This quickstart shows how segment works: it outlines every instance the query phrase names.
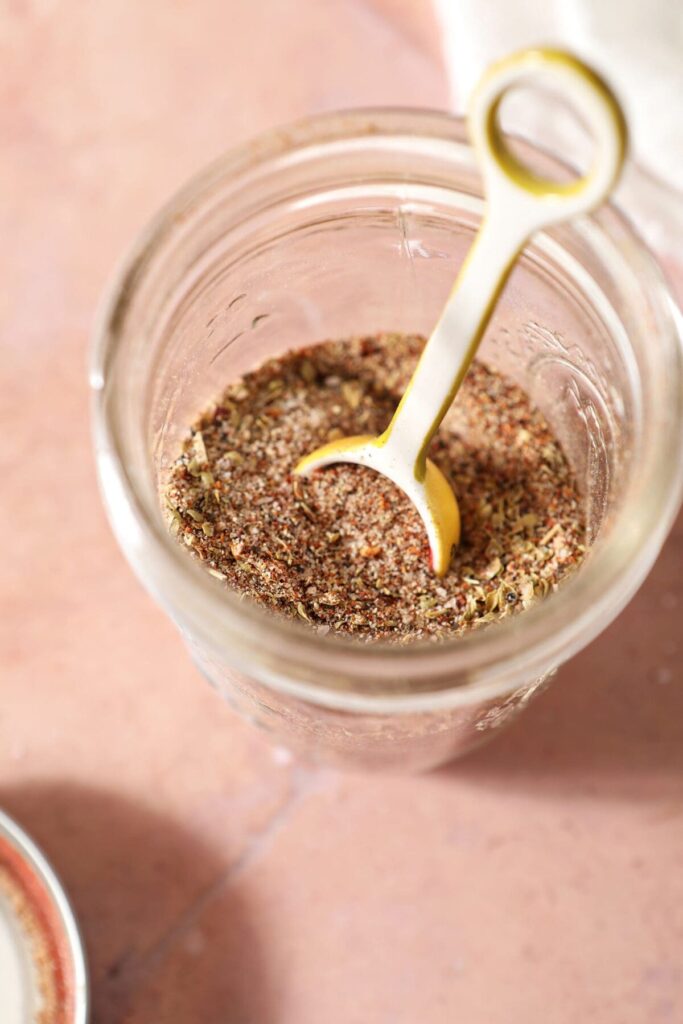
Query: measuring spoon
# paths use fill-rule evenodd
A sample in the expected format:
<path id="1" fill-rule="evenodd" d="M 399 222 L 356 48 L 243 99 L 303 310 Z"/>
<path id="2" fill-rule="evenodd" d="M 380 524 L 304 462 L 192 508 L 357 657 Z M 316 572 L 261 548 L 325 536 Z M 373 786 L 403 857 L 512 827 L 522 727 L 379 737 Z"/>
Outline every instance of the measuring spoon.
<path id="1" fill-rule="evenodd" d="M 379 437 L 357 436 L 332 441 L 301 459 L 294 472 L 303 476 L 330 464 L 342 462 L 365 466 L 387 476 L 409 497 L 421 515 L 428 537 L 433 571 L 441 577 L 448 569 L 453 547 L 460 539 L 460 516 L 456 498 L 447 478 L 427 456 L 428 446 L 455 397 L 472 360 L 512 266 L 527 240 L 537 231 L 591 210 L 600 204 L 613 188 L 623 163 L 627 132 L 622 111 L 608 87 L 591 69 L 567 52 L 549 49 L 531 49 L 511 56 L 488 69 L 473 94 L 468 117 L 469 133 L 478 159 L 487 198 L 486 214 L 478 234 L 459 273 L 444 310 L 425 347 L 413 375 L 387 429 Z M 595 150 L 592 165 L 585 176 L 563 184 L 539 177 L 521 163 L 508 146 L 498 121 L 502 98 L 510 88 L 531 81 L 546 85 L 570 102 L 593 136 Z"/>

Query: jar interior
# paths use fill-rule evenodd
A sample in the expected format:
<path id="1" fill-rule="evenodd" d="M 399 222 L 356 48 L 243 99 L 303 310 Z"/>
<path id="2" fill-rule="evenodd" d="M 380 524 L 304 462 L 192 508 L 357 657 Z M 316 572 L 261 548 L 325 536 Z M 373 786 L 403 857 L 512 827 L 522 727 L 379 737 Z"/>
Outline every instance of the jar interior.
<path id="1" fill-rule="evenodd" d="M 287 167 L 253 186 L 254 195 L 233 196 L 186 228 L 183 244 L 176 247 L 165 285 L 150 308 L 139 379 L 145 383 L 144 413 L 155 489 L 159 492 L 195 417 L 216 401 L 227 384 L 270 357 L 316 342 L 387 331 L 430 334 L 476 232 L 485 208 L 468 150 L 454 144 L 429 161 L 412 159 L 408 141 L 404 153 L 393 152 L 389 169 L 378 151 L 371 167 L 366 153 L 354 163 L 352 151 L 329 167 L 320 153 Z M 479 351 L 479 358 L 523 387 L 545 415 L 570 460 L 585 502 L 589 541 L 594 543 L 620 498 L 636 451 L 640 417 L 640 395 L 630 337 L 641 327 L 625 289 L 619 253 L 595 222 L 585 220 L 535 239 L 518 262 L 499 301 Z"/>

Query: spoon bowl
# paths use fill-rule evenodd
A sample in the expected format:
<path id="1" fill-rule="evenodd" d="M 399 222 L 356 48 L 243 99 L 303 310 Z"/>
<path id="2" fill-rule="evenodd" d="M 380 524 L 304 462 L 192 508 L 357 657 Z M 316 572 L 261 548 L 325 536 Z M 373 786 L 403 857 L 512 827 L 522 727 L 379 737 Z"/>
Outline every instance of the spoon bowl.
<path id="1" fill-rule="evenodd" d="M 439 576 L 445 575 L 450 564 L 453 546 L 458 544 L 460 537 L 460 515 L 456 497 L 448 480 L 432 460 L 426 458 L 424 473 L 420 480 L 404 460 L 396 457 L 393 448 L 383 442 L 383 436 L 360 435 L 330 442 L 302 459 L 296 467 L 297 474 L 304 475 L 332 464 L 341 462 L 355 464 L 375 470 L 392 480 L 410 499 L 421 516 L 429 540 L 431 569 Z"/>

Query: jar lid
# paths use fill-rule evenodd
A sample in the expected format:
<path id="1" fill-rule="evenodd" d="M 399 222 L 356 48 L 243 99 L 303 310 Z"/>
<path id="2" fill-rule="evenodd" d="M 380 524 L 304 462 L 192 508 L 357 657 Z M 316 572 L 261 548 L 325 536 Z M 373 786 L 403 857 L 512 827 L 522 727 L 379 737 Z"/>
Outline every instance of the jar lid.
<path id="1" fill-rule="evenodd" d="M 8 815 L 0 810 L 0 991 L 2 995 L 2 1024 L 86 1024 L 88 1017 L 88 994 L 87 971 L 83 946 L 74 914 L 62 885 L 45 857 L 33 841 Z"/>

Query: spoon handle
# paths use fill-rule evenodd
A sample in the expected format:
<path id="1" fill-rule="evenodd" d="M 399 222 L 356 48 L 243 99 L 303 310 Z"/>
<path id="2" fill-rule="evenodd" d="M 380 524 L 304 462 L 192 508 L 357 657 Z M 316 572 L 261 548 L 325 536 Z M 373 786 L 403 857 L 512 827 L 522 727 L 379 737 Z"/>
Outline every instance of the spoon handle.
<path id="1" fill-rule="evenodd" d="M 411 380 L 389 426 L 378 441 L 389 459 L 411 460 L 416 480 L 425 479 L 427 448 L 458 391 L 494 309 L 499 294 L 522 247 L 535 231 L 588 211 L 600 204 L 614 185 L 625 157 L 626 131 L 620 108 L 606 84 L 581 62 L 563 52 L 545 49 L 524 51 L 492 67 L 475 91 L 469 111 L 469 132 L 474 143 L 488 199 L 487 213 L 480 231 L 459 274 L 442 315 L 428 341 Z M 530 79 L 555 89 L 570 102 L 592 133 L 595 146 L 593 163 L 585 177 L 562 183 L 537 177 L 509 150 L 498 121 L 499 107 L 507 90 Z"/>

